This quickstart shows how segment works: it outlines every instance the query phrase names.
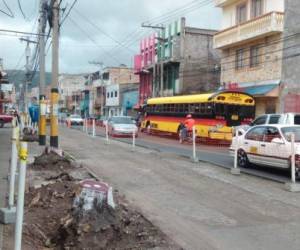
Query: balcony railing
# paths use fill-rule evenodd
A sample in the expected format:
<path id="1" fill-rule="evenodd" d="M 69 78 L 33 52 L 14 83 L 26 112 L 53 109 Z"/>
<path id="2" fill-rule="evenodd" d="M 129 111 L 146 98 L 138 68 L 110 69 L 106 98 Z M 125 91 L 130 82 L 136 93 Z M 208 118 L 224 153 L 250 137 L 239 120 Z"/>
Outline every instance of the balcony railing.
<path id="1" fill-rule="evenodd" d="M 269 35 L 283 32 L 284 26 L 284 14 L 280 12 L 272 12 L 267 14 L 232 27 L 219 32 L 214 36 L 214 48 L 220 49 L 224 49 L 231 46 L 236 45 L 240 43 L 255 39 Z"/>

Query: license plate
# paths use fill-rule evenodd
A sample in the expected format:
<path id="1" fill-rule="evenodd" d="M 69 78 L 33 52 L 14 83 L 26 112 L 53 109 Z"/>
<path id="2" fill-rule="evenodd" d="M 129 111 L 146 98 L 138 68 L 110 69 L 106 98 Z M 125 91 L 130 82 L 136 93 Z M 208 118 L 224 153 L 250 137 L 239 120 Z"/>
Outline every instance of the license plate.
<path id="1" fill-rule="evenodd" d="M 232 115 L 231 118 L 232 120 L 236 120 L 235 121 L 239 119 L 239 116 L 237 115 Z"/>
<path id="2" fill-rule="evenodd" d="M 250 147 L 250 153 L 257 154 L 257 147 Z"/>

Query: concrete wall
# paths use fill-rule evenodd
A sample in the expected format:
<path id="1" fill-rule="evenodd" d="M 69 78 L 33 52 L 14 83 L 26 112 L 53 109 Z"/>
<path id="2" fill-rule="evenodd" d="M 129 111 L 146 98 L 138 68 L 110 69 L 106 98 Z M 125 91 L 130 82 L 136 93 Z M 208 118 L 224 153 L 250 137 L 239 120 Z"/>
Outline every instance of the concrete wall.
<path id="1" fill-rule="evenodd" d="M 300 49 L 299 45 L 300 43 L 300 35 L 293 35 L 300 32 L 300 1 L 290 0 L 286 0 L 285 24 L 284 33 L 285 40 L 284 41 L 284 48 L 283 56 L 284 58 L 282 72 L 282 82 L 285 88 L 283 90 L 281 94 L 282 99 L 286 101 L 281 102 L 281 111 L 284 111 L 286 104 L 284 105 L 288 100 L 289 98 L 288 94 L 300 94 L 300 73 L 299 69 L 300 61 L 300 55 L 299 57 Z M 296 110 L 294 105 L 288 105 L 288 110 L 285 111 L 295 111 L 300 112 L 300 110 Z"/>
<path id="2" fill-rule="evenodd" d="M 108 72 L 109 74 L 109 79 L 104 81 L 107 84 L 105 85 L 116 84 L 121 84 L 134 83 L 138 83 L 139 81 L 139 76 L 134 74 L 134 70 L 130 68 L 124 67 L 112 67 L 104 69 L 104 72 Z"/>
<path id="3" fill-rule="evenodd" d="M 213 49 L 213 36 L 217 31 L 203 30 L 190 28 L 186 28 L 186 31 L 184 41 L 184 59 L 180 65 L 179 75 L 181 83 L 181 93 L 184 94 L 198 93 L 210 91 L 214 90 L 219 87 L 220 80 L 220 76 L 219 72 L 215 70 L 215 66 L 220 64 L 220 56 L 219 51 Z"/>
<path id="4" fill-rule="evenodd" d="M 282 49 L 283 43 L 281 42 L 282 34 L 278 34 L 265 38 L 261 39 L 242 45 L 231 48 L 223 51 L 222 56 L 221 65 L 222 63 L 221 82 L 223 83 L 227 83 L 231 82 L 236 83 L 251 82 L 271 80 L 276 80 L 281 79 L 282 63 Z M 255 45 L 261 45 L 260 52 L 261 56 L 259 65 L 255 67 L 250 67 L 250 47 Z M 244 63 L 246 66 L 241 69 L 236 69 L 235 66 L 236 50 L 240 49 L 243 48 L 246 50 Z"/>

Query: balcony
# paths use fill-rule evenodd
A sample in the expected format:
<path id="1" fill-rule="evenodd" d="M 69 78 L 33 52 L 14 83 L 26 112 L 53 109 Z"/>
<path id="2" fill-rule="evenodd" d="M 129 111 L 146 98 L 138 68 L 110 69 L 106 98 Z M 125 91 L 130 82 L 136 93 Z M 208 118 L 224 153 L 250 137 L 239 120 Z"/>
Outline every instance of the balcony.
<path id="1" fill-rule="evenodd" d="M 232 3 L 238 0 L 215 0 L 215 6 L 218 7 L 223 7 Z"/>
<path id="2" fill-rule="evenodd" d="M 217 33 L 214 37 L 214 48 L 219 49 L 224 49 L 246 42 L 278 33 L 282 33 L 284 28 L 284 13 L 278 12 L 272 12 L 262 16 L 224 30 Z"/>

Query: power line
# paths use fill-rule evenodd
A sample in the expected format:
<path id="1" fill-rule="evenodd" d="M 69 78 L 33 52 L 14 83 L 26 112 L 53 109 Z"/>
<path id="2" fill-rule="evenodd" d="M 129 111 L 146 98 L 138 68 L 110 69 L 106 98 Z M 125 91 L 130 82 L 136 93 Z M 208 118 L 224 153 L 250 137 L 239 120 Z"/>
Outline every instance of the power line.
<path id="1" fill-rule="evenodd" d="M 77 14 L 78 15 L 88 23 L 103 34 L 110 39 L 121 46 L 126 48 L 127 49 L 131 50 L 132 52 L 136 52 L 134 51 L 130 48 L 129 47 L 125 47 L 121 42 L 114 38 L 103 30 L 101 28 L 91 21 L 86 17 L 82 14 L 75 8 L 74 10 Z"/>
<path id="2" fill-rule="evenodd" d="M 0 12 L 1 12 L 8 16 L 12 18 L 14 18 L 14 14 L 13 13 L 8 5 L 5 0 L 2 0 L 2 1 L 9 12 L 10 13 L 4 12 L 6 11 L 0 10 Z"/>
<path id="3" fill-rule="evenodd" d="M 18 5 L 20 10 L 22 14 L 24 19 L 26 19 L 25 13 L 24 12 L 22 8 L 20 0 L 18 0 Z"/>
<path id="4" fill-rule="evenodd" d="M 69 9 L 69 10 L 63 19 L 60 24 L 61 27 L 63 24 L 70 14 L 70 13 L 74 7 L 76 3 L 78 0 L 74 0 L 70 8 Z"/>
<path id="5" fill-rule="evenodd" d="M 85 30 L 77 23 L 76 23 L 70 16 L 68 20 L 70 20 L 74 25 L 75 26 L 83 33 L 88 37 L 86 38 L 90 38 L 88 39 L 93 42 L 97 47 L 99 47 L 97 43 L 90 35 L 90 34 L 87 33 L 86 30 Z M 104 50 L 100 46 L 100 49 L 102 49 L 104 53 L 108 55 L 110 59 L 111 58 L 112 59 L 119 64 L 121 64 L 121 62 L 111 54 L 108 52 Z"/>

